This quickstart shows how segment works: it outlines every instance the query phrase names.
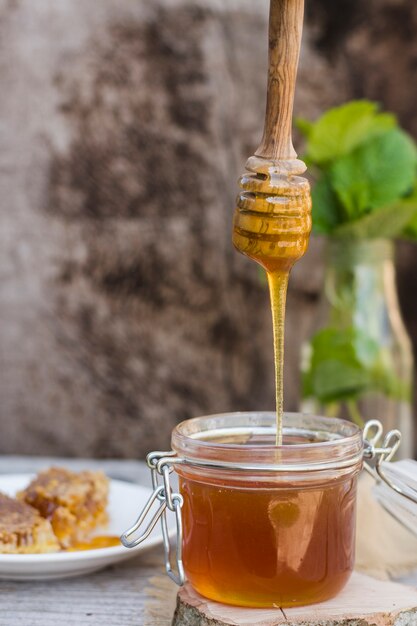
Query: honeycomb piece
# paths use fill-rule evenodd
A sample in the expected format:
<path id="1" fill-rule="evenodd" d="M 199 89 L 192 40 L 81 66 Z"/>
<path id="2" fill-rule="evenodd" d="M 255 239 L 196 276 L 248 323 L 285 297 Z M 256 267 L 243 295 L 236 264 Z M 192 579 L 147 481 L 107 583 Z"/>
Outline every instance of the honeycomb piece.
<path id="1" fill-rule="evenodd" d="M 109 483 L 107 477 L 101 472 L 84 471 L 79 473 L 75 473 L 63 468 L 53 468 L 40 472 L 27 488 L 18 494 L 18 498 L 36 509 L 42 517 L 50 521 L 54 532 L 63 548 L 68 548 L 76 544 L 87 540 L 91 534 L 97 527 L 105 525 L 108 521 L 107 511 Z"/>
<path id="2" fill-rule="evenodd" d="M 51 523 L 42 517 L 37 510 L 25 503 L 0 493 L 0 554 L 29 554 L 55 552 L 60 551 L 60 545 L 52 529 Z"/>

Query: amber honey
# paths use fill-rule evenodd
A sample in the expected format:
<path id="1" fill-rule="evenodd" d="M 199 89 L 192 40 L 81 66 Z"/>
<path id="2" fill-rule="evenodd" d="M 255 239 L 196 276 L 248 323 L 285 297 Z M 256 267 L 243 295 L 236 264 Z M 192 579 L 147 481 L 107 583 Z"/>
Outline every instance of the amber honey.
<path id="1" fill-rule="evenodd" d="M 120 536 L 104 535 L 99 535 L 101 536 L 96 536 L 87 541 L 82 542 L 78 542 L 71 546 L 67 551 L 83 551 L 99 549 L 119 546 L 121 545 Z"/>
<path id="2" fill-rule="evenodd" d="M 319 602 L 337 594 L 347 582 L 353 568 L 354 557 L 355 509 L 356 477 L 334 482 L 331 486 L 320 484 L 305 490 L 256 483 L 232 487 L 229 483 L 207 484 L 196 481 L 181 481 L 181 492 L 184 498 L 183 515 L 184 525 L 183 558 L 187 576 L 193 587 L 203 595 L 224 603 L 255 607 L 288 607 Z"/>
<path id="3" fill-rule="evenodd" d="M 173 448 L 188 458 L 187 464 L 177 467 L 183 499 L 183 562 L 187 578 L 195 589 L 205 597 L 228 604 L 251 607 L 286 607 L 306 605 L 324 601 L 336 595 L 347 582 L 354 566 L 356 497 L 357 477 L 361 467 L 363 446 L 359 428 L 342 420 L 284 415 L 284 442 L 277 459 L 277 449 L 274 445 L 274 414 L 257 413 L 216 416 L 185 422 L 174 431 Z M 197 436 L 196 428 L 202 424 L 202 433 Z"/>

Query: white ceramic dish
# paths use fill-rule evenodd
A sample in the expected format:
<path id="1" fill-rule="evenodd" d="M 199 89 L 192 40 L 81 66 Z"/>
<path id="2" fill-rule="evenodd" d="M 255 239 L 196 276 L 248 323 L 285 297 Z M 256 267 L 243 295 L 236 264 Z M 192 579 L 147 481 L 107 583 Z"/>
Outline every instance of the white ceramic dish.
<path id="1" fill-rule="evenodd" d="M 130 558 L 162 542 L 162 535 L 158 524 L 146 541 L 142 544 L 132 549 L 125 548 L 122 544 L 118 546 L 91 550 L 29 555 L 0 554 L 0 579 L 19 580 L 30 580 L 53 579 L 84 575 L 103 568 L 107 566 Z M 109 507 L 110 524 L 105 530 L 96 534 L 120 535 L 133 524 L 151 494 L 151 489 L 118 480 L 110 480 Z M 27 485 L 33 476 L 26 474 L 9 475 L 0 475 L 0 491 L 9 495 L 13 496 Z"/>

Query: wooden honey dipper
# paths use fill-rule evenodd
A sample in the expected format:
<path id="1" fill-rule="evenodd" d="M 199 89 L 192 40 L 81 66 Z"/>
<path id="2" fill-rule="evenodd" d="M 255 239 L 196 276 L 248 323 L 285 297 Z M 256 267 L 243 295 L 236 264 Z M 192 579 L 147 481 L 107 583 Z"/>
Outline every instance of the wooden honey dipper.
<path id="1" fill-rule="evenodd" d="M 292 143 L 292 120 L 295 86 L 301 42 L 304 10 L 304 0 L 271 0 L 269 28 L 269 63 L 266 114 L 262 141 L 254 156 L 250 157 L 246 165 L 247 173 L 240 178 L 241 191 L 238 196 L 233 225 L 233 244 L 241 252 L 259 263 L 267 271 L 273 315 L 277 410 L 277 446 L 282 444 L 284 327 L 285 312 L 285 303 L 289 273 L 294 263 L 302 257 L 307 250 L 311 226 L 311 203 L 310 186 L 306 179 L 299 176 L 307 167 L 298 159 Z"/>

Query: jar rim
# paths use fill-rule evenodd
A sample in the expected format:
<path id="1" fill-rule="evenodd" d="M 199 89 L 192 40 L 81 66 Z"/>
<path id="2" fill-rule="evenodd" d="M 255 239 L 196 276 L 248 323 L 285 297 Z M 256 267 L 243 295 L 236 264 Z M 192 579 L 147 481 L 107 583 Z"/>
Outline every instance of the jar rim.
<path id="1" fill-rule="evenodd" d="M 182 422 L 175 427 L 172 434 L 172 448 L 187 464 L 234 469 L 262 469 L 290 471 L 304 471 L 310 469 L 326 469 L 352 466 L 362 461 L 364 444 L 362 431 L 357 425 L 344 420 L 297 413 L 285 413 L 283 421 L 284 439 L 296 438 L 296 442 L 279 446 L 275 445 L 276 423 L 276 414 L 272 412 L 237 412 L 197 417 Z M 297 438 L 306 441 L 300 443 Z"/>

